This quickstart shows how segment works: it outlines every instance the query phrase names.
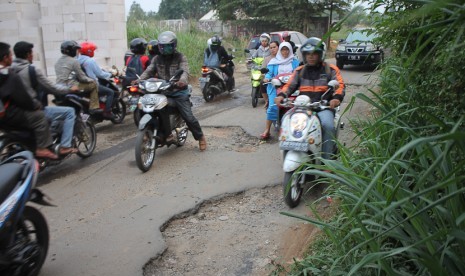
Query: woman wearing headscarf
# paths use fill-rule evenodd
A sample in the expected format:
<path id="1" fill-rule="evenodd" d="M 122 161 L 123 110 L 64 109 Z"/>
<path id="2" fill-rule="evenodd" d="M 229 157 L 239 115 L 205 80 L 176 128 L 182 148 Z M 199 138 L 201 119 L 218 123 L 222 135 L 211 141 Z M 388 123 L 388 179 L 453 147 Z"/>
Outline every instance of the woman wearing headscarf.
<path id="1" fill-rule="evenodd" d="M 291 73 L 299 66 L 299 61 L 295 58 L 293 53 L 291 44 L 287 42 L 282 42 L 279 46 L 278 52 L 275 58 L 271 59 L 267 66 L 269 71 L 265 76 L 264 81 L 265 83 L 270 81 L 271 79 L 280 74 L 287 73 Z M 277 121 L 278 117 L 278 106 L 275 104 L 269 104 L 267 111 L 267 117 L 265 131 L 260 135 L 261 139 L 265 140 L 270 138 L 270 129 L 273 121 Z M 274 99 L 276 96 L 276 90 L 274 86 L 268 83 L 267 88 L 268 99 L 269 103 L 274 103 Z"/>

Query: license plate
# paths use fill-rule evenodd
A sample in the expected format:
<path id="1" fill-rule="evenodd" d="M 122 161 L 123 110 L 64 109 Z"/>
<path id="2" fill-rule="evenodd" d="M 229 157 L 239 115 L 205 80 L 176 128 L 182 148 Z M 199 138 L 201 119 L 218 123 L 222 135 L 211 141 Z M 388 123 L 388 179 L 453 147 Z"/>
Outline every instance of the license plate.
<path id="1" fill-rule="evenodd" d="M 308 150 L 308 143 L 304 142 L 288 141 L 284 141 L 280 143 L 280 149 L 283 150 L 289 150 L 307 152 Z"/>
<path id="2" fill-rule="evenodd" d="M 137 97 L 133 97 L 129 99 L 128 104 L 129 105 L 135 105 L 137 106 L 139 98 L 138 97 L 136 98 Z"/>
<path id="3" fill-rule="evenodd" d="M 351 60 L 360 60 L 360 56 L 348 56 L 348 59 Z"/>

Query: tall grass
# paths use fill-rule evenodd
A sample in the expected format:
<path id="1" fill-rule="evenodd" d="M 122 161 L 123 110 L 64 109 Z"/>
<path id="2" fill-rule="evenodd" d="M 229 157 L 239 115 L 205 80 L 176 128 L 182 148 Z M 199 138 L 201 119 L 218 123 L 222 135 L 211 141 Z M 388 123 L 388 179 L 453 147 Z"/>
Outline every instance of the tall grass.
<path id="1" fill-rule="evenodd" d="M 285 214 L 303 219 L 321 227 L 325 235 L 311 250 L 309 255 L 303 260 L 295 263 L 289 274 L 294 275 L 465 275 L 465 121 L 463 100 L 464 80 L 463 30 L 465 7 L 456 1 L 391 1 L 399 4 L 399 12 L 386 15 L 380 25 L 386 38 L 391 40 L 395 57 L 384 64 L 378 92 L 371 91 L 371 95 L 357 94 L 357 98 L 372 104 L 373 113 L 366 119 L 352 122 L 359 142 L 354 148 L 346 148 L 341 145 L 341 155 L 338 161 L 326 161 L 325 165 L 332 173 L 321 172 L 317 167 L 303 172 L 322 176 L 323 181 L 330 181 L 328 193 L 339 202 L 337 215 L 329 221 L 300 217 L 289 213 Z"/>
<path id="2" fill-rule="evenodd" d="M 203 55 L 204 51 L 207 46 L 207 40 L 214 35 L 213 33 L 209 33 L 198 30 L 192 21 L 186 30 L 177 31 L 159 27 L 159 22 L 155 20 L 151 20 L 147 21 L 127 21 L 127 30 L 128 44 L 133 38 L 141 37 L 149 41 L 157 38 L 160 33 L 164 31 L 173 31 L 176 33 L 178 40 L 177 50 L 186 55 L 189 65 L 190 75 L 191 82 L 196 79 L 201 75 L 201 67 L 203 64 Z M 243 38 L 223 37 L 222 45 L 228 50 L 233 48 L 241 52 L 233 54 L 238 57 L 234 60 L 239 63 L 245 56 L 241 50 L 245 48 L 247 43 Z"/>

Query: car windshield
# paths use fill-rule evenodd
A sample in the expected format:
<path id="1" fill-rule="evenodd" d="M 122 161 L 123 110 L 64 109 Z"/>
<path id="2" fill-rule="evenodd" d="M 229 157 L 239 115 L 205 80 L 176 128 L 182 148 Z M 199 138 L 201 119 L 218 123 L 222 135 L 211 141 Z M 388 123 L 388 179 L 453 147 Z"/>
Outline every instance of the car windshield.
<path id="1" fill-rule="evenodd" d="M 370 31 L 356 31 L 349 33 L 349 34 L 346 39 L 347 44 L 348 43 L 361 42 L 371 42 L 377 37 L 375 33 L 367 33 Z"/>

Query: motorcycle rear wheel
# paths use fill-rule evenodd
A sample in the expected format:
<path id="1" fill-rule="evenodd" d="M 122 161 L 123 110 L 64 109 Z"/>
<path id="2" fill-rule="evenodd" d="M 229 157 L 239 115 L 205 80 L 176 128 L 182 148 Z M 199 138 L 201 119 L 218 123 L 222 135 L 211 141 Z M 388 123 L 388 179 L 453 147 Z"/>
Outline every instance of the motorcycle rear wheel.
<path id="1" fill-rule="evenodd" d="M 252 87 L 252 106 L 255 108 L 256 107 L 258 103 L 259 93 L 259 88 L 257 87 Z"/>
<path id="2" fill-rule="evenodd" d="M 303 184 L 305 184 L 305 174 L 299 174 L 293 177 L 294 171 L 290 172 L 285 172 L 283 184 L 283 192 L 284 200 L 287 206 L 293 208 L 299 205 L 301 197 L 303 193 Z"/>
<path id="3" fill-rule="evenodd" d="M 136 139 L 135 150 L 135 155 L 136 163 L 139 169 L 143 172 L 147 172 L 151 167 L 154 161 L 156 152 L 157 142 L 153 135 L 153 131 L 147 128 L 146 128 L 138 132 Z"/>
<path id="4" fill-rule="evenodd" d="M 23 244 L 20 246 L 24 247 L 26 256 L 22 257 L 24 261 L 26 259 L 30 260 L 20 268 L 20 275 L 35 276 L 39 275 L 39 273 L 45 261 L 49 246 L 49 229 L 45 218 L 42 213 L 33 207 L 29 206 L 25 206 L 23 217 L 18 226 L 15 238 L 17 244 Z"/>
<path id="5" fill-rule="evenodd" d="M 82 158 L 85 158 L 90 157 L 95 149 L 96 145 L 96 141 L 97 139 L 95 126 L 89 121 L 87 121 L 82 124 L 83 126 L 75 136 L 75 139 L 76 147 L 78 150 L 77 155 Z"/>
<path id="6" fill-rule="evenodd" d="M 119 99 L 114 105 L 112 109 L 112 112 L 115 117 L 114 119 L 111 119 L 112 123 L 117 124 L 121 124 L 123 121 L 126 115 L 126 105 L 122 99 Z"/>
<path id="7" fill-rule="evenodd" d="M 206 102 L 211 102 L 214 98 L 214 94 L 212 90 L 210 89 L 210 85 L 207 83 L 204 87 L 202 91 L 203 96 Z"/>

